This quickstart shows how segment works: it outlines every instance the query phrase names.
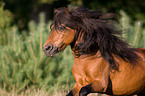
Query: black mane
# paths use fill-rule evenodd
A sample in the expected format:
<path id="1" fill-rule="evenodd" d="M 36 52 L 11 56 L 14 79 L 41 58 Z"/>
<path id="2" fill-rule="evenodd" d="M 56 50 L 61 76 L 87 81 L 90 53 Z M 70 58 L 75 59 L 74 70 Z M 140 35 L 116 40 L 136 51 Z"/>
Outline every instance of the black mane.
<path id="1" fill-rule="evenodd" d="M 98 51 L 99 50 L 103 58 L 110 64 L 111 68 L 116 69 L 117 69 L 118 65 L 118 64 L 114 59 L 113 57 L 115 56 L 120 58 L 127 62 L 131 63 L 132 64 L 136 64 L 138 58 L 139 58 L 137 54 L 136 55 L 136 50 L 132 48 L 125 42 L 118 37 L 121 33 L 121 32 L 117 27 L 116 29 L 116 24 L 117 24 L 114 20 L 114 18 L 118 17 L 114 14 L 110 13 L 103 13 L 100 11 L 92 11 L 86 8 L 80 7 L 69 11 L 68 9 L 64 8 L 60 8 L 55 10 L 55 14 L 54 19 L 52 24 L 56 30 L 65 30 L 65 26 L 69 27 L 77 31 L 76 37 L 73 43 L 71 43 L 71 46 L 77 58 L 78 56 L 85 55 L 89 56 L 91 55 L 95 55 Z M 75 41 L 79 38 L 81 37 L 82 36 L 83 40 L 79 43 L 76 45 L 74 45 Z"/>

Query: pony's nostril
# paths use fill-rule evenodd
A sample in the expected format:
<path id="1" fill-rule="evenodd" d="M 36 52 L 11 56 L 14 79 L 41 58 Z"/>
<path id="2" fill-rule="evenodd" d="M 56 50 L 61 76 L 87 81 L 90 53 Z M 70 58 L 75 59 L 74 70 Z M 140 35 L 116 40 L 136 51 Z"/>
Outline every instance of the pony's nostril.
<path id="1" fill-rule="evenodd" d="M 43 51 L 48 51 L 48 53 L 51 49 L 52 51 L 53 46 L 49 45 L 45 46 L 43 49 L 45 50 Z"/>
<path id="2" fill-rule="evenodd" d="M 46 47 L 46 50 L 52 49 L 50 48 L 53 46 L 50 46 Z"/>

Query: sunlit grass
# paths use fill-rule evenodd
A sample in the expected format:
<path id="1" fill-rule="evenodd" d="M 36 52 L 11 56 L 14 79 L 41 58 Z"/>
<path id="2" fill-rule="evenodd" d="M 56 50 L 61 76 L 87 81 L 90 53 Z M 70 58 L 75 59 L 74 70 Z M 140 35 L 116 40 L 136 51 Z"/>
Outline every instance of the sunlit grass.
<path id="1" fill-rule="evenodd" d="M 10 92 L 8 92 L 4 89 L 0 89 L 0 96 L 64 96 L 70 91 L 68 90 L 64 90 L 62 87 L 62 89 L 58 91 L 57 88 L 53 90 L 55 90 L 53 93 L 48 90 L 48 91 L 44 88 L 41 89 L 28 89 L 25 91 L 19 94 L 18 94 L 14 91 L 13 90 Z M 95 93 L 91 94 L 87 95 L 89 96 L 100 96 L 99 94 Z M 100 95 L 102 96 L 106 96 L 107 95 Z"/>

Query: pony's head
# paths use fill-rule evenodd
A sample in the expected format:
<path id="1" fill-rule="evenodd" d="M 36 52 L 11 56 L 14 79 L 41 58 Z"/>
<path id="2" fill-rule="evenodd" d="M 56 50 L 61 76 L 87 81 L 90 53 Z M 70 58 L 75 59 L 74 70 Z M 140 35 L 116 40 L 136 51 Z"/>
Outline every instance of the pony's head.
<path id="1" fill-rule="evenodd" d="M 113 56 L 116 56 L 124 60 L 132 63 L 132 62 L 136 61 L 137 54 L 136 56 L 135 51 L 136 50 L 129 48 L 128 44 L 116 36 L 121 34 L 120 33 L 120 32 L 117 28 L 116 30 L 116 25 L 117 23 L 113 20 L 111 19 L 118 17 L 114 14 L 110 13 L 103 13 L 100 11 L 92 11 L 86 8 L 80 7 L 78 8 L 71 10 L 66 9 L 68 8 L 59 8 L 55 10 L 55 15 L 52 24 L 51 28 L 52 30 L 49 37 L 48 38 L 43 47 L 45 53 L 49 56 L 53 56 L 58 52 L 64 49 L 67 45 L 71 45 L 71 47 L 76 57 L 81 57 L 79 56 L 85 55 L 86 57 L 89 56 L 95 55 L 98 51 L 99 50 L 101 54 L 102 57 L 110 64 L 112 68 L 117 68 L 117 64 Z"/>
<path id="2" fill-rule="evenodd" d="M 49 37 L 43 46 L 43 49 L 45 53 L 47 56 L 51 56 L 51 57 L 55 56 L 55 54 L 62 50 L 68 45 L 72 42 L 73 42 L 75 35 L 75 30 L 72 29 L 64 25 L 60 25 L 59 28 L 59 30 L 57 30 L 53 27 L 56 25 L 52 25 L 51 29 L 52 29 L 51 33 L 50 33 Z M 65 27 L 65 32 L 62 32 L 62 29 L 63 31 Z M 60 30 L 61 28 L 61 32 Z"/>
<path id="3" fill-rule="evenodd" d="M 68 45 L 72 42 L 73 42 L 75 35 L 75 30 L 70 28 L 70 27 L 68 26 L 63 22 L 67 22 L 67 18 L 69 14 L 69 11 L 65 8 L 59 8 L 61 9 L 57 9 L 56 8 L 55 13 L 54 19 L 51 26 L 51 30 L 52 30 L 49 36 L 49 37 L 43 46 L 43 49 L 44 51 L 47 56 L 51 56 L 51 57 L 55 56 L 55 54 L 62 50 Z"/>

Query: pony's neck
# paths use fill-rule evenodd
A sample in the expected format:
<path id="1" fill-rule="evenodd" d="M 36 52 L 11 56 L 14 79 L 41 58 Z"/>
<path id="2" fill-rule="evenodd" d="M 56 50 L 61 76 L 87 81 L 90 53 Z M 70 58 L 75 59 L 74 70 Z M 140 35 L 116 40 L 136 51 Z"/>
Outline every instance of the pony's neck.
<path id="1" fill-rule="evenodd" d="M 83 55 L 78 56 L 80 57 L 76 56 L 75 52 L 77 52 L 73 50 L 75 50 L 75 45 L 78 45 L 76 44 L 80 42 L 78 41 L 76 42 L 75 43 L 72 47 L 72 44 L 71 47 L 72 53 L 74 58 L 84 59 L 85 58 L 92 59 L 96 59 L 102 57 L 100 51 L 98 49 L 98 52 L 96 54 L 92 55 L 85 54 Z"/>

